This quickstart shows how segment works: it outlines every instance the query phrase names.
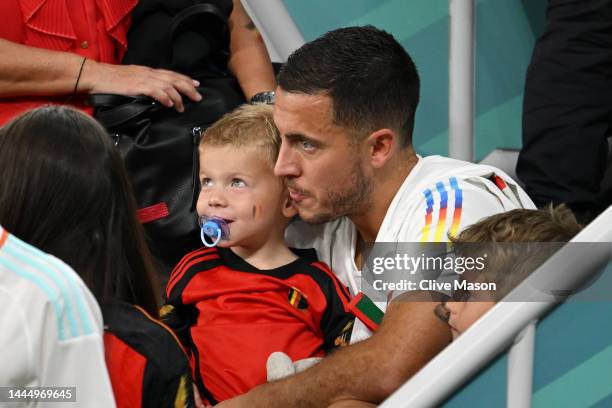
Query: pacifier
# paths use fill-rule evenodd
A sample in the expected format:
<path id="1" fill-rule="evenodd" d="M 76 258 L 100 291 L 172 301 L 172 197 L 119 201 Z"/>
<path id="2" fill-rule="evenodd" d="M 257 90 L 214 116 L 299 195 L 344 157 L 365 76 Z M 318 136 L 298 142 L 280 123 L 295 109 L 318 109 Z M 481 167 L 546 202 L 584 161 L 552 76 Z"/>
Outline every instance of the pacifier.
<path id="1" fill-rule="evenodd" d="M 215 247 L 222 239 L 226 240 L 229 239 L 229 226 L 222 218 L 203 216 L 200 218 L 201 234 L 201 240 L 206 247 Z M 212 240 L 212 243 L 207 241 Z"/>

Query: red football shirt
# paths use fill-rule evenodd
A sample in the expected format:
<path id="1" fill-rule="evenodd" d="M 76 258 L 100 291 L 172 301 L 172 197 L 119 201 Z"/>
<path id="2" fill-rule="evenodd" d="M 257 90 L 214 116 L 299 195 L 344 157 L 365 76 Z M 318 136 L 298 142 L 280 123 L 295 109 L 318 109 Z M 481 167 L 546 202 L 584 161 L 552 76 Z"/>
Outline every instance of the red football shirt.
<path id="1" fill-rule="evenodd" d="M 266 360 L 272 352 L 282 351 L 294 360 L 323 356 L 336 347 L 347 343 L 352 329 L 353 315 L 347 310 L 350 297 L 348 291 L 325 265 L 317 260 L 314 250 L 298 252 L 301 257 L 287 265 L 270 270 L 260 270 L 247 263 L 227 248 L 202 248 L 184 257 L 173 271 L 166 290 L 166 306 L 162 318 L 175 332 L 190 354 L 194 378 L 203 396 L 213 403 L 237 396 L 266 381 Z"/>

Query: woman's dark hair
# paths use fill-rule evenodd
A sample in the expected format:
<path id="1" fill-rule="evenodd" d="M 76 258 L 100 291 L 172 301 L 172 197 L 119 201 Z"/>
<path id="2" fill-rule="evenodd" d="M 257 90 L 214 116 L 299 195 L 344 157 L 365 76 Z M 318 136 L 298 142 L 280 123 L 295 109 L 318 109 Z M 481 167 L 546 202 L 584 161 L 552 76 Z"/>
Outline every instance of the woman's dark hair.
<path id="1" fill-rule="evenodd" d="M 48 106 L 25 113 L 0 129 L 0 172 L 2 179 L 0 186 L 0 224 L 12 234 L 36 247 L 65 261 L 81 276 L 100 304 L 113 300 L 120 300 L 139 305 L 152 314 L 157 315 L 157 302 L 152 261 L 145 242 L 142 228 L 137 220 L 135 199 L 121 158 L 107 133 L 95 120 L 76 110 L 64 107 Z"/>

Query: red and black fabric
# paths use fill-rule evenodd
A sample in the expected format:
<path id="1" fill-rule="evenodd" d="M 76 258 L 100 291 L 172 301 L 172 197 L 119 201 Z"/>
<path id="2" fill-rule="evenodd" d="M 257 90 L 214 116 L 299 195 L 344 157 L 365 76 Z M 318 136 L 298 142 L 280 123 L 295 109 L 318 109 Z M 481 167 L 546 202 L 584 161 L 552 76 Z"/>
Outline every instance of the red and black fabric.
<path id="1" fill-rule="evenodd" d="M 266 360 L 272 352 L 283 351 L 294 360 L 323 356 L 337 347 L 348 343 L 354 319 L 348 308 L 351 295 L 325 264 L 318 261 L 314 250 L 293 250 L 300 257 L 287 265 L 269 270 L 260 270 L 247 263 L 227 248 L 203 248 L 186 255 L 173 271 L 166 289 L 166 304 L 162 309 L 162 320 L 175 331 L 189 352 L 195 380 L 202 396 L 214 403 L 237 396 L 266 381 Z"/>
<path id="2" fill-rule="evenodd" d="M 191 373 L 186 354 L 170 329 L 137 306 L 118 302 L 105 305 L 103 311 L 105 326 L 104 342 L 106 362 L 118 408 L 195 407 Z"/>

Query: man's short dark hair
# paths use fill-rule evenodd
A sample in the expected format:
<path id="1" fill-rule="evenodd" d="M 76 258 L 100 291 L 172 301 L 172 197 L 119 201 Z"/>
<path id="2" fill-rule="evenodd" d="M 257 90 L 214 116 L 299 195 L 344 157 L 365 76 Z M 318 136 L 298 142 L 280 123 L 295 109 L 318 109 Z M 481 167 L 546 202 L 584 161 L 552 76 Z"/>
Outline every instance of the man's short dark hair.
<path id="1" fill-rule="evenodd" d="M 323 36 L 304 45 L 290 55 L 287 62 L 282 68 L 278 76 L 278 84 L 285 92 L 311 94 L 325 94 L 330 96 L 333 102 L 333 116 L 335 124 L 348 128 L 356 139 L 361 139 L 377 129 L 390 128 L 399 132 L 402 138 L 402 147 L 411 144 L 415 113 L 419 98 L 419 77 L 414 63 L 408 54 L 391 34 L 371 26 L 343 28 L 328 32 Z"/>

